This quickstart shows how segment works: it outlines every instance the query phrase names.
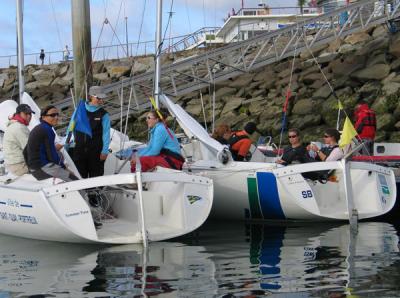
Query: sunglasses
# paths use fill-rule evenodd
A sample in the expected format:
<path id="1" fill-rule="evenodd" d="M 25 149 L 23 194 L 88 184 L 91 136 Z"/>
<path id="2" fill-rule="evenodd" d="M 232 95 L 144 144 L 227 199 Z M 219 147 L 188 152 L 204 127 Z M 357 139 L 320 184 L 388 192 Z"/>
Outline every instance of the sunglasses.
<path id="1" fill-rule="evenodd" d="M 50 113 L 52 114 L 47 114 L 44 116 L 48 116 L 54 118 L 54 117 L 58 117 L 59 115 L 59 113 Z"/>
<path id="2" fill-rule="evenodd" d="M 326 135 L 324 135 L 324 138 L 330 138 L 332 136 Z"/>
<path id="3" fill-rule="evenodd" d="M 147 116 L 146 119 L 148 120 L 153 119 L 157 119 L 155 117 Z"/>
<path id="4" fill-rule="evenodd" d="M 288 138 L 296 138 L 298 136 L 296 135 L 289 135 Z"/>

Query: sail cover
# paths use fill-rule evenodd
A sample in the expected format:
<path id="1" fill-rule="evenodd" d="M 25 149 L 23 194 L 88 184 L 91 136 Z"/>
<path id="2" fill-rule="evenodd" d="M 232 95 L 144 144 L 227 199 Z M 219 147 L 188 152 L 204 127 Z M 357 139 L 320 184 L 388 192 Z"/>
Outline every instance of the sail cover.
<path id="1" fill-rule="evenodd" d="M 211 137 L 207 131 L 192 117 L 180 106 L 172 102 L 168 97 L 163 94 L 159 97 L 161 102 L 177 120 L 179 124 L 189 138 L 192 139 L 194 138 L 200 141 L 204 147 L 208 150 L 211 155 L 220 160 L 220 156 L 227 153 L 228 147 L 223 145 Z"/>

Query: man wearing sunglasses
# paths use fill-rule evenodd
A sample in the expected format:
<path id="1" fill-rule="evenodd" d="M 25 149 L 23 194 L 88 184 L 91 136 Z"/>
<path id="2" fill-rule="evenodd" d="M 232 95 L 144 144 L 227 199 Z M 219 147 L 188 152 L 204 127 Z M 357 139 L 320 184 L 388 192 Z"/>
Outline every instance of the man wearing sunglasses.
<path id="1" fill-rule="evenodd" d="M 88 130 L 92 133 L 90 135 L 77 128 L 78 124 L 73 132 L 74 133 L 75 145 L 73 155 L 73 159 L 82 178 L 96 177 L 104 175 L 104 164 L 109 152 L 110 138 L 110 117 L 106 110 L 102 107 L 104 103 L 104 99 L 107 97 L 102 87 L 98 86 L 92 86 L 89 90 L 89 99 L 85 102 L 83 111 L 77 109 L 71 119 L 79 119 L 76 121 L 86 121 L 89 125 Z M 79 117 L 75 117 L 76 113 L 80 113 Z"/>
<path id="2" fill-rule="evenodd" d="M 20 104 L 16 109 L 15 113 L 9 121 L 6 126 L 6 127 L 3 139 L 3 148 L 5 163 L 8 170 L 13 174 L 17 176 L 21 176 L 28 173 L 28 168 L 24 160 L 23 151 L 28 141 L 29 133 L 28 126 L 31 120 L 32 114 L 33 112 L 29 105 L 25 104 Z"/>
<path id="3" fill-rule="evenodd" d="M 288 137 L 290 146 L 286 147 L 281 158 L 276 161 L 276 163 L 284 165 L 288 165 L 295 162 L 300 163 L 305 163 L 313 161 L 309 155 L 307 151 L 305 146 L 301 143 L 300 134 L 300 130 L 293 128 L 288 130 Z"/>
<path id="4" fill-rule="evenodd" d="M 78 180 L 71 172 L 67 170 L 58 151 L 60 150 L 62 146 L 55 147 L 55 133 L 53 128 L 58 124 L 59 112 L 55 106 L 49 105 L 42 110 L 41 113 L 40 124 L 35 127 L 30 133 L 26 147 L 24 150 L 24 156 L 28 166 L 29 170 L 36 179 L 41 180 L 53 177 L 67 181 Z"/>

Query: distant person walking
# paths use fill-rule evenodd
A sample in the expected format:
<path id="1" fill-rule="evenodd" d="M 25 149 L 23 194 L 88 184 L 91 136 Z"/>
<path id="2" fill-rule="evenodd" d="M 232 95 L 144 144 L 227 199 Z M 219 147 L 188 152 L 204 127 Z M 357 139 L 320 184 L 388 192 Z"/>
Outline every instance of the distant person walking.
<path id="1" fill-rule="evenodd" d="M 64 61 L 68 61 L 70 56 L 70 52 L 68 48 L 68 45 L 66 45 L 64 51 L 63 50 L 63 55 Z"/>
<path id="2" fill-rule="evenodd" d="M 40 53 L 39 58 L 41 61 L 41 65 L 45 64 L 44 63 L 45 55 L 44 49 L 41 49 Z"/>

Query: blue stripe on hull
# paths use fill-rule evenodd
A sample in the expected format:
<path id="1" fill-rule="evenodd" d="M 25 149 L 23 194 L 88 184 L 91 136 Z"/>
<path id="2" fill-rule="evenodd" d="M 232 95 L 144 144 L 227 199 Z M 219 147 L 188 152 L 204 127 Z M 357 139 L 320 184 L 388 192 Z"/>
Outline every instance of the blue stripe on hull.
<path id="1" fill-rule="evenodd" d="M 280 202 L 278 191 L 276 178 L 273 173 L 263 172 L 257 172 L 256 177 L 257 175 L 257 184 L 260 203 L 264 219 L 286 219 L 284 214 Z"/>

